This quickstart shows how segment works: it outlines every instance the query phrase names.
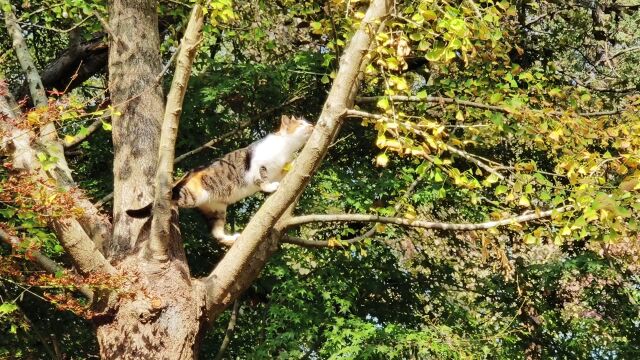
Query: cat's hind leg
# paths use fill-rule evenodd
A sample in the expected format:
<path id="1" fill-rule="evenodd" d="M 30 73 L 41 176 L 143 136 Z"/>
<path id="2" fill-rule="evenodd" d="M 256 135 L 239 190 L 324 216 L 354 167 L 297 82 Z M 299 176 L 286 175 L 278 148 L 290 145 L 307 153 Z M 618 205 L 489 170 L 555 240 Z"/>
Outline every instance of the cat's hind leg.
<path id="1" fill-rule="evenodd" d="M 231 235 L 225 233 L 224 229 L 226 222 L 226 208 L 219 209 L 200 209 L 208 223 L 212 236 L 221 244 L 226 246 L 230 246 L 238 239 L 240 235 L 239 233 L 235 233 Z"/>

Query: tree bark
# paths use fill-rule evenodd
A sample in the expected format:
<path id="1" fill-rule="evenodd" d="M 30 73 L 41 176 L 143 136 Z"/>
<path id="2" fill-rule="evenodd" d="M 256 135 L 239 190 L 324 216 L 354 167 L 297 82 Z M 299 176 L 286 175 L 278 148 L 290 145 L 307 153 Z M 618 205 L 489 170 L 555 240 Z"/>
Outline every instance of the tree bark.
<path id="1" fill-rule="evenodd" d="M 156 10 L 157 0 L 111 0 L 109 4 L 109 12 L 110 26 L 113 32 L 109 39 L 109 86 L 113 106 L 115 110 L 112 116 L 112 131 L 114 151 L 114 166 L 113 237 L 105 249 L 107 257 L 118 261 L 131 254 L 142 245 L 138 242 L 145 221 L 128 217 L 125 212 L 127 209 L 143 207 L 153 200 L 153 182 L 156 171 L 158 144 L 164 106 L 161 88 L 155 79 L 161 73 L 160 43 Z"/>
<path id="2" fill-rule="evenodd" d="M 196 357 L 199 340 L 204 328 L 205 291 L 202 283 L 191 278 L 178 229 L 175 210 L 169 214 L 167 231 L 161 234 L 163 243 L 167 244 L 168 261 L 158 261 L 149 254 L 151 219 L 134 219 L 126 215 L 125 210 L 147 205 L 153 198 L 161 127 L 164 110 L 164 102 L 158 79 L 162 71 L 159 50 L 160 44 L 156 11 L 157 0 L 111 0 L 110 5 L 109 84 L 114 112 L 112 117 L 114 152 L 114 230 L 112 240 L 105 245 L 107 255 L 124 277 L 117 299 L 112 298 L 106 313 L 95 319 L 101 358 L 108 359 L 192 359 Z"/>

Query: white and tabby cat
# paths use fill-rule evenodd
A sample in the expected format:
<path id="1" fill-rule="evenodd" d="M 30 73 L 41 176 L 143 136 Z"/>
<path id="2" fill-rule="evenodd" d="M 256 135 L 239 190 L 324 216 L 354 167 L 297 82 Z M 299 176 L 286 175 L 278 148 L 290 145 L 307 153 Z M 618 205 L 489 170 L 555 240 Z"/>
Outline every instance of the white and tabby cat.
<path id="1" fill-rule="evenodd" d="M 185 208 L 197 208 L 206 218 L 214 238 L 223 244 L 229 246 L 238 238 L 240 234 L 227 235 L 224 230 L 227 206 L 254 194 L 260 190 L 269 193 L 276 191 L 280 181 L 286 173 L 285 166 L 292 161 L 295 153 L 302 148 L 311 134 L 314 126 L 302 118 L 290 117 L 282 115 L 280 130 L 243 148 L 236 150 L 214 161 L 209 165 L 200 167 L 190 171 L 175 184 L 172 190 L 172 198 L 176 205 Z M 151 215 L 152 202 L 141 209 L 127 210 L 127 214 L 135 218 L 143 218 Z"/>

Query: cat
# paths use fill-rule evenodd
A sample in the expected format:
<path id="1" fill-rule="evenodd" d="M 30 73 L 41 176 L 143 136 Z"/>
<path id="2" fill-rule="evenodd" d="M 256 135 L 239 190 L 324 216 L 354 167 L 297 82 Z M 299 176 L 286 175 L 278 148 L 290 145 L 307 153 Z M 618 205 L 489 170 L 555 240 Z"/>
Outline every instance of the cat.
<path id="1" fill-rule="evenodd" d="M 313 131 L 313 125 L 301 117 L 282 115 L 279 130 L 245 147 L 229 153 L 207 165 L 192 170 L 175 183 L 172 190 L 172 200 L 178 207 L 189 208 L 197 208 L 205 217 L 210 227 L 212 236 L 223 245 L 231 246 L 240 235 L 236 233 L 231 235 L 225 233 L 226 213 L 227 206 L 237 202 L 260 191 L 271 193 L 277 190 L 281 180 L 286 172 L 285 168 L 293 159 L 295 153 L 303 147 Z M 151 215 L 152 202 L 143 208 L 125 211 L 130 216 L 136 218 L 145 218 Z"/>

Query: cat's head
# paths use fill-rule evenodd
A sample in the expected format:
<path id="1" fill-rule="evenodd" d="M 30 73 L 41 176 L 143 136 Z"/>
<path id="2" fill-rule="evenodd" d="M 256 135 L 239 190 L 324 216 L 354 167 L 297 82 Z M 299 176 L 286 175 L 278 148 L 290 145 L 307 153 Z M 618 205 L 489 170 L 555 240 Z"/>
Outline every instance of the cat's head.
<path id="1" fill-rule="evenodd" d="M 292 116 L 282 115 L 280 128 L 277 134 L 283 136 L 291 137 L 296 139 L 300 141 L 304 144 L 310 136 L 314 128 L 312 124 L 307 121 L 302 117 L 298 117 Z"/>

